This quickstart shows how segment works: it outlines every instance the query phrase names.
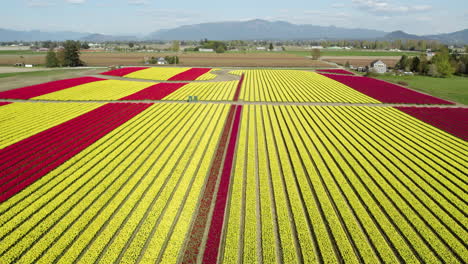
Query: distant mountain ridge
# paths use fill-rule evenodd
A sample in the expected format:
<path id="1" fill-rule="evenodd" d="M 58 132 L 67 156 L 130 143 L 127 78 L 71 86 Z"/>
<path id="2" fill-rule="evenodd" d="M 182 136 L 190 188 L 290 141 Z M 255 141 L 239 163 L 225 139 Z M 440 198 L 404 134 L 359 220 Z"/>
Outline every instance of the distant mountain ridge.
<path id="1" fill-rule="evenodd" d="M 316 40 L 327 39 L 373 39 L 385 36 L 387 33 L 383 31 L 364 29 L 351 29 L 332 26 L 298 25 L 283 21 L 270 21 L 255 19 L 256 20 L 206 23 L 182 26 L 172 29 L 165 29 L 151 33 L 147 38 L 151 40 L 171 40 L 175 39 L 186 40 L 197 40 L 205 38 L 220 40 L 299 40 L 312 39 Z"/>
<path id="2" fill-rule="evenodd" d="M 383 31 L 358 28 L 354 29 L 331 26 L 299 25 L 283 21 L 271 21 L 257 19 L 246 21 L 235 21 L 206 23 L 182 26 L 170 29 L 164 29 L 151 33 L 144 37 L 128 36 L 119 36 L 89 33 L 67 31 L 59 32 L 46 32 L 37 30 L 29 31 L 19 31 L 4 29 L 0 29 L 0 41 L 42 41 L 49 40 L 58 41 L 70 39 L 87 41 L 91 42 L 118 41 L 159 40 L 198 40 L 202 39 L 223 40 L 339 40 L 343 39 L 352 40 L 381 40 L 414 39 L 437 40 L 447 44 L 468 44 L 468 29 L 450 33 L 422 36 L 409 34 L 400 30 L 388 33 Z"/>

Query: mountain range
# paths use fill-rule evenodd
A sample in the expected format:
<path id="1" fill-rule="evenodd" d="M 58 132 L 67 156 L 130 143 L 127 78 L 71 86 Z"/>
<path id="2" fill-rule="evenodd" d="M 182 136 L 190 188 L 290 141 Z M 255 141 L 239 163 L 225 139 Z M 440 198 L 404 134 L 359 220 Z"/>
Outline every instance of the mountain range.
<path id="1" fill-rule="evenodd" d="M 202 39 L 223 40 L 339 40 L 343 39 L 356 40 L 381 40 L 414 39 L 438 40 L 444 43 L 451 44 L 468 44 L 468 29 L 450 33 L 422 36 L 409 34 L 402 31 L 387 32 L 376 30 L 358 28 L 354 29 L 331 26 L 301 25 L 291 23 L 283 21 L 269 21 L 257 19 L 246 21 L 218 22 L 180 26 L 170 29 L 159 30 L 142 37 L 132 36 L 123 36 L 89 33 L 65 31 L 61 32 L 46 32 L 37 30 L 29 31 L 20 31 L 4 29 L 0 29 L 0 41 L 41 41 L 48 40 L 59 41 L 69 39 L 88 41 L 92 42 L 115 41 L 167 40 L 198 40 Z"/>

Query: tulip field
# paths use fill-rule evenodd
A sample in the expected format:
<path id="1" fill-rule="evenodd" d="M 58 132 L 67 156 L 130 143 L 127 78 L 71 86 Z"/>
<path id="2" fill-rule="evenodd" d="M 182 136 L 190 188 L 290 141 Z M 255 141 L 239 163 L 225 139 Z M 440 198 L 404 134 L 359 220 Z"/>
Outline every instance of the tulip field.
<path id="1" fill-rule="evenodd" d="M 468 263 L 468 156 L 468 107 L 398 86 L 366 77 L 292 70 L 244 69 L 232 71 L 240 80 L 191 82 L 198 78 L 209 78 L 210 70 L 167 68 L 128 67 L 111 71 L 112 79 L 85 77 L 56 81 L 0 92 L 0 263 L 329 263 Z M 156 77 L 159 82 L 129 80 L 124 77 L 143 79 Z M 198 101 L 186 100 L 197 95 Z M 164 82 L 172 77 L 181 80 Z"/>
<path id="2" fill-rule="evenodd" d="M 340 69 L 319 69 L 315 71 L 320 72 L 327 73 L 340 74 L 349 75 L 353 75 L 355 74 L 351 72 L 346 70 Z"/>
<path id="3" fill-rule="evenodd" d="M 182 81 L 205 80 L 211 80 L 217 77 L 216 75 L 210 72 L 216 70 L 211 68 L 198 68 L 176 67 L 127 67 L 125 68 L 113 70 L 102 73 L 104 75 L 108 75 L 115 76 L 138 79 L 157 80 Z"/>

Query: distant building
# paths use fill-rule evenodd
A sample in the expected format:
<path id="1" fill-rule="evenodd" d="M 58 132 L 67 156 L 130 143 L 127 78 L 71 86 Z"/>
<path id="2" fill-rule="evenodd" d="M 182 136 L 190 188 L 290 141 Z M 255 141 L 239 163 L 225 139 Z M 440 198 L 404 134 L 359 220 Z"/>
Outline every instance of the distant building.
<path id="1" fill-rule="evenodd" d="M 256 47 L 256 50 L 266 50 L 266 47 Z"/>
<path id="2" fill-rule="evenodd" d="M 166 58 L 160 57 L 159 57 L 157 61 L 158 66 L 159 65 L 163 65 L 168 64 L 166 60 L 164 59 Z"/>
<path id="3" fill-rule="evenodd" d="M 201 48 L 200 47 L 199 52 L 214 52 L 214 49 L 205 48 Z"/>
<path id="4" fill-rule="evenodd" d="M 371 63 L 369 68 L 371 72 L 372 71 L 378 73 L 386 73 L 387 71 L 387 66 L 384 62 L 380 60 L 376 60 Z"/>

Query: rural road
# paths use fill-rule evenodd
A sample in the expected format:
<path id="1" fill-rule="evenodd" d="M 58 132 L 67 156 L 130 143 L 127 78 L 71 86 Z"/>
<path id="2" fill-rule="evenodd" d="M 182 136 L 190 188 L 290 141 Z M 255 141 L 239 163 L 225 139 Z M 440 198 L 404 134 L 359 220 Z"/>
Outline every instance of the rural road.
<path id="1" fill-rule="evenodd" d="M 351 103 L 329 102 L 260 102 L 238 101 L 204 101 L 190 102 L 183 100 L 65 100 L 39 100 L 5 99 L 0 99 L 0 102 L 21 102 L 44 103 L 173 103 L 188 104 L 186 103 L 195 104 L 221 104 L 244 105 L 285 105 L 308 106 L 352 106 L 357 107 L 361 106 L 376 107 L 416 107 L 423 108 L 428 107 L 451 108 L 468 108 L 468 106 L 462 104 L 448 105 L 435 105 L 413 104 L 400 104 L 378 103 Z"/>

